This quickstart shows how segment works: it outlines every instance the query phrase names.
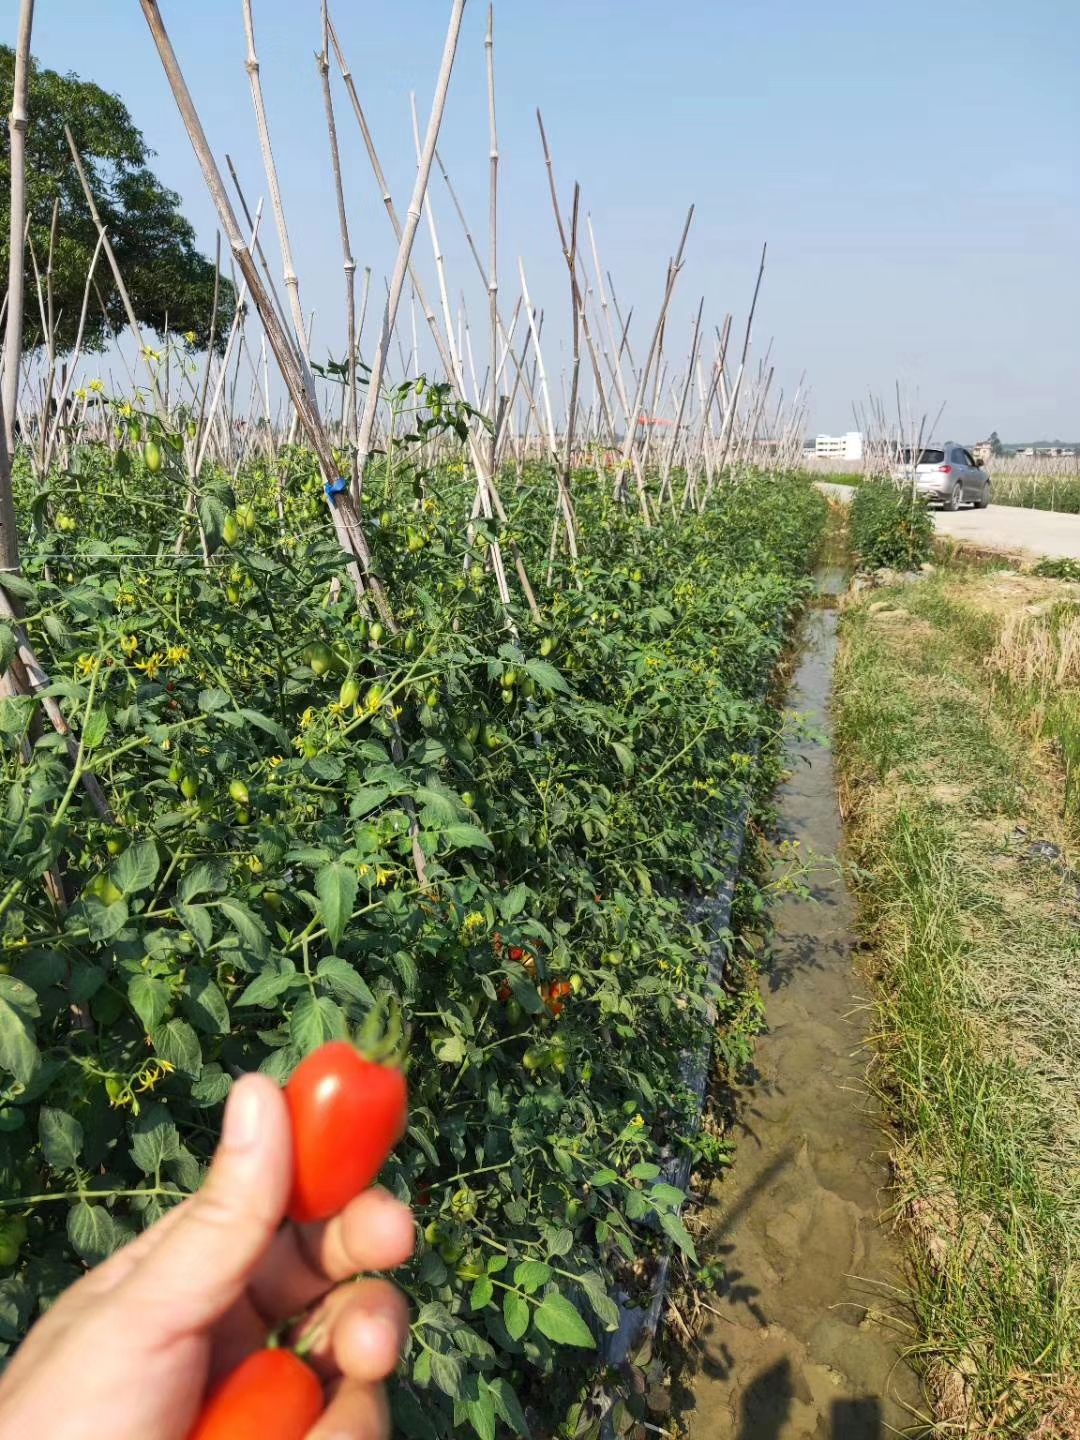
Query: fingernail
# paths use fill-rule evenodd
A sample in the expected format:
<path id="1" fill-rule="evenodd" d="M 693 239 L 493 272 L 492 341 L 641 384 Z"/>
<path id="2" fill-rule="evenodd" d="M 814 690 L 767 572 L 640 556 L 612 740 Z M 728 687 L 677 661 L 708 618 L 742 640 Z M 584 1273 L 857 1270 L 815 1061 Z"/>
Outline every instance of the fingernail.
<path id="1" fill-rule="evenodd" d="M 258 1083 L 250 1084 L 243 1078 L 233 1089 L 228 1099 L 224 1113 L 221 1146 L 233 1151 L 248 1150 L 255 1145 L 260 1133 L 263 1104 L 262 1088 Z"/>

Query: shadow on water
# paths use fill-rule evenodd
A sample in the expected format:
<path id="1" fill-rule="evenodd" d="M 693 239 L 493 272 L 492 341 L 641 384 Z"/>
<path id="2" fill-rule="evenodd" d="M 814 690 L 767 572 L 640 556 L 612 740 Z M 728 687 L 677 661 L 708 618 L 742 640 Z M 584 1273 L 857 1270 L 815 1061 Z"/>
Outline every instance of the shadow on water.
<path id="1" fill-rule="evenodd" d="M 791 1361 L 785 1357 L 766 1369 L 745 1388 L 741 1398 L 738 1440 L 779 1440 L 791 1415 L 796 1392 Z M 827 1430 L 818 1429 L 817 1434 L 832 1440 L 885 1440 L 881 1403 L 876 1398 L 868 1396 L 835 1400 L 831 1406 Z"/>

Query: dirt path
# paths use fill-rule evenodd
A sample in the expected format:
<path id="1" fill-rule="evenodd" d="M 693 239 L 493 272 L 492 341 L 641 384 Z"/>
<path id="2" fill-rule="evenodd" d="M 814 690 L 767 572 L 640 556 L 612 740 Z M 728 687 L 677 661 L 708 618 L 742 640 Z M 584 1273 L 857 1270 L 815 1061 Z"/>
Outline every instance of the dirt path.
<path id="1" fill-rule="evenodd" d="M 934 510 L 932 514 L 938 535 L 969 541 L 988 548 L 1005 550 L 1011 553 L 1025 552 L 1033 556 L 1080 559 L 1080 516 L 993 504 L 984 510 L 967 508 L 954 512 Z M 820 482 L 819 487 L 831 498 L 848 504 L 854 492 L 854 487 Z"/>
<path id="2" fill-rule="evenodd" d="M 881 1440 L 894 1434 L 920 1433 L 921 1394 L 914 1375 L 897 1357 L 907 1333 L 890 1298 L 901 1283 L 896 1244 L 876 1220 L 886 1200 L 883 1142 L 862 1084 L 866 1016 L 858 1005 L 852 959 L 852 903 L 842 877 L 832 869 L 815 872 L 813 901 L 790 896 L 777 908 L 777 964 L 767 981 L 768 1030 L 756 1052 L 760 1077 L 746 1112 L 732 1169 L 713 1191 L 703 1258 L 726 1265 L 726 1280 L 716 1299 L 686 1417 L 692 1440 Z M 841 840 L 832 761 L 827 745 L 806 738 L 790 744 L 793 775 L 780 793 L 781 833 L 816 855 L 834 856 Z M 824 729 L 835 647 L 835 611 L 819 610 L 809 620 L 806 650 L 788 703 Z"/>

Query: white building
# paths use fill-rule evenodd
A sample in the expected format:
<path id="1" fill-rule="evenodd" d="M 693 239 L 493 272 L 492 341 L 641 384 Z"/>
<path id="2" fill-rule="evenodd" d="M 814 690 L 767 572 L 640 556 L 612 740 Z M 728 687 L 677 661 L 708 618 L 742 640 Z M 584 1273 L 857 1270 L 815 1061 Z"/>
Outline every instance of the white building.
<path id="1" fill-rule="evenodd" d="M 817 458 L 856 461 L 863 460 L 863 434 L 857 430 L 840 436 L 817 435 L 814 452 Z"/>

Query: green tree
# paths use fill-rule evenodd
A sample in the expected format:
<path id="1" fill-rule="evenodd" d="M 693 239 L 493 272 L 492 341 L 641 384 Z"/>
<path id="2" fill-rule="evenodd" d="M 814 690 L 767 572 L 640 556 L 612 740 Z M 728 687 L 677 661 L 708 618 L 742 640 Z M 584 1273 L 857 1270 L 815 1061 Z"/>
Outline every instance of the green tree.
<path id="1" fill-rule="evenodd" d="M 54 202 L 59 202 L 58 236 L 53 258 L 54 315 L 58 318 L 58 349 L 73 349 L 86 278 L 98 237 L 63 135 L 65 124 L 71 128 L 138 320 L 149 331 L 193 336 L 192 348 L 205 348 L 209 340 L 215 275 L 214 264 L 196 251 L 194 230 L 180 211 L 180 197 L 160 183 L 147 164 L 152 154 L 122 101 L 90 82 L 42 68 L 33 63 L 30 77 L 27 143 L 27 207 L 31 238 L 39 268 L 45 267 Z M 109 323 L 92 294 L 84 334 L 85 349 L 103 349 L 111 327 L 119 331 L 127 325 L 124 308 L 107 263 L 100 258 L 95 275 Z M 10 146 L 6 125 L 0 139 L 0 273 L 7 274 L 9 250 Z M 31 261 L 28 250 L 24 331 L 24 349 L 39 348 L 45 340 Z M 0 115 L 9 111 L 13 90 L 14 50 L 0 45 Z M 235 293 L 230 282 L 222 278 L 216 341 L 219 348 L 234 311 Z"/>

